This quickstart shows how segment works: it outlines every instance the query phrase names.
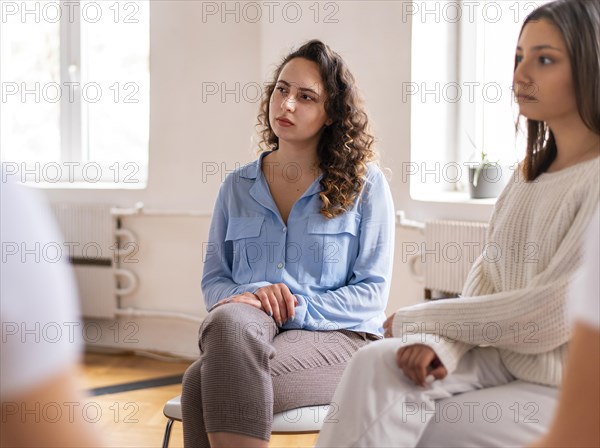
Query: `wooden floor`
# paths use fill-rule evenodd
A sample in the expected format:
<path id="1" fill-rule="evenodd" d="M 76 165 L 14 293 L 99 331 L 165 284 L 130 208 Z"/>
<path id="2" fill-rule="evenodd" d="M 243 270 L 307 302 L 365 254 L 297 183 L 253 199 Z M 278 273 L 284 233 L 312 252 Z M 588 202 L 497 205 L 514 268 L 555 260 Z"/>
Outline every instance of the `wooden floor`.
<path id="1" fill-rule="evenodd" d="M 94 396 L 87 399 L 89 418 L 95 420 L 103 434 L 106 447 L 161 447 L 166 421 L 162 411 L 164 404 L 171 398 L 181 393 L 181 384 L 166 386 L 149 388 Z M 86 389 L 110 386 L 183 374 L 190 362 L 167 362 L 130 354 L 112 354 L 86 353 L 82 370 L 82 380 Z M 317 437 L 316 433 L 302 435 L 274 435 L 271 439 L 270 447 L 306 447 L 313 446 Z M 173 448 L 183 446 L 182 424 L 175 421 L 169 446 Z"/>

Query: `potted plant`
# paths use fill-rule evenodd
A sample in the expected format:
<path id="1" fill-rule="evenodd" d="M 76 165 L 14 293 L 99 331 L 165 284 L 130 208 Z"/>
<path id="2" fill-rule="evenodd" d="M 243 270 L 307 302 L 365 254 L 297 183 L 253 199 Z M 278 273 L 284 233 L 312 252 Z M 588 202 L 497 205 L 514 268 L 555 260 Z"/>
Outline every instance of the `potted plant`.
<path id="1" fill-rule="evenodd" d="M 486 153 L 482 150 L 481 155 L 481 159 L 477 165 L 473 166 L 469 166 L 469 185 L 470 197 L 475 199 L 490 198 L 494 198 L 498 196 L 503 189 L 506 183 L 506 167 L 502 167 L 498 162 L 490 162 Z"/>
<path id="2" fill-rule="evenodd" d="M 498 161 L 493 162 L 489 160 L 487 153 L 482 148 L 479 159 L 476 163 L 469 164 L 469 187 L 470 197 L 474 199 L 493 198 L 497 197 L 504 188 L 508 179 L 508 167 L 501 166 Z M 475 149 L 475 144 L 467 133 L 469 140 Z"/>

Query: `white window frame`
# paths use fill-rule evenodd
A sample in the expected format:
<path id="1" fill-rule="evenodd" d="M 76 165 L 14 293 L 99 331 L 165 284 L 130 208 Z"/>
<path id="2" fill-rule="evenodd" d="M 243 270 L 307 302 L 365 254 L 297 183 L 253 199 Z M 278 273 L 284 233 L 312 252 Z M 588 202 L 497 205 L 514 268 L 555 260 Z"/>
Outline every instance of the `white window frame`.
<path id="1" fill-rule="evenodd" d="M 82 84 L 87 78 L 83 59 L 89 55 L 82 55 L 82 43 L 85 38 L 82 27 L 82 0 L 61 0 L 53 2 L 60 7 L 61 15 L 58 21 L 59 29 L 59 66 L 61 93 L 59 104 L 60 113 L 58 129 L 60 136 L 60 159 L 45 164 L 38 162 L 28 162 L 21 160 L 1 160 L 5 170 L 4 176 L 14 176 L 17 180 L 32 186 L 47 188 L 122 189 L 144 189 L 147 184 L 148 167 L 146 163 L 142 165 L 137 161 L 120 163 L 116 162 L 110 165 L 101 164 L 91 160 L 88 124 L 88 107 L 82 100 Z M 150 0 L 115 1 L 104 4 L 116 15 L 125 12 L 130 3 L 146 2 L 150 9 Z M 35 0 L 36 3 L 14 2 L 25 10 L 17 12 L 20 14 L 45 8 L 43 1 Z M 60 179 L 53 178 L 49 180 L 44 174 L 49 165 L 53 165 L 52 174 L 60 170 Z M 86 176 L 86 172 L 92 172 L 92 176 Z M 92 2 L 99 5 L 99 0 Z M 149 153 L 148 145 L 145 150 Z M 8 18 L 2 16 L 3 21 Z"/>
<path id="2" fill-rule="evenodd" d="M 491 87 L 489 76 L 485 69 L 486 58 L 495 56 L 486 52 L 486 33 L 494 30 L 494 26 L 505 26 L 513 35 L 506 35 L 506 41 L 513 49 L 517 44 L 518 30 L 525 18 L 533 9 L 550 0 L 512 0 L 508 2 L 485 0 L 476 2 L 468 0 L 458 0 L 447 2 L 436 0 L 439 9 L 434 9 L 434 2 L 415 2 L 416 9 L 429 10 L 429 16 L 416 14 L 412 16 L 411 80 L 414 89 L 418 89 L 423 79 L 429 79 L 421 87 L 422 92 L 428 87 L 430 92 L 435 90 L 421 54 L 425 43 L 426 56 L 440 64 L 435 76 L 443 88 L 455 83 L 461 87 L 463 96 L 467 96 L 471 85 L 475 93 L 472 106 L 451 102 L 431 108 L 429 113 L 423 108 L 427 98 L 422 95 L 411 95 L 411 162 L 415 165 L 411 170 L 419 175 L 410 176 L 410 194 L 413 199 L 455 202 L 460 199 L 468 202 L 467 188 L 468 166 L 477 162 L 482 147 L 489 154 L 490 138 L 486 133 L 486 120 L 491 108 L 487 107 L 482 92 L 476 89 Z M 515 136 L 513 126 L 514 147 L 499 156 L 497 152 L 490 154 L 490 160 L 514 169 L 514 163 L 524 155 L 524 135 Z M 444 20 L 443 12 L 450 4 L 455 5 L 462 13 L 460 21 Z M 498 6 L 502 8 L 504 24 L 496 25 L 495 19 L 482 13 L 483 9 L 495 10 Z M 437 33 L 436 43 L 439 51 L 427 46 L 422 37 L 428 26 L 430 34 Z M 511 82 L 501 84 L 503 100 L 512 100 Z M 455 176 L 451 165 L 457 165 L 462 171 Z M 434 122 L 428 123 L 431 117 L 442 117 Z M 503 59 L 508 71 L 510 62 Z M 515 121 L 519 111 L 513 114 Z M 475 143 L 476 149 L 471 145 L 470 140 Z"/>
<path id="3" fill-rule="evenodd" d="M 60 132 L 61 140 L 61 162 L 67 161 L 81 163 L 83 162 L 83 154 L 88 151 L 87 142 L 82 142 L 82 107 L 81 94 L 75 94 L 71 103 L 68 95 L 63 94 L 61 98 Z M 72 24 L 62 15 L 60 23 L 60 64 L 61 84 L 68 82 L 78 86 L 81 81 L 81 14 L 74 14 Z M 80 87 L 74 87 L 74 92 L 80 93 Z M 61 0 L 61 7 L 66 7 L 65 2 Z"/>

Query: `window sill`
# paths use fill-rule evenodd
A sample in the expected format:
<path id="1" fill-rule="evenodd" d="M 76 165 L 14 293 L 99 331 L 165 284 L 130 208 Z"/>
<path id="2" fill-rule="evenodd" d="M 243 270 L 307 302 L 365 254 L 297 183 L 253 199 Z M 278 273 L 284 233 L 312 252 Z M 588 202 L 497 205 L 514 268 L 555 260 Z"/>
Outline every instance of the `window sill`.
<path id="1" fill-rule="evenodd" d="M 83 182 L 58 182 L 54 183 L 48 182 L 26 182 L 22 184 L 34 188 L 58 190 L 142 190 L 147 188 L 147 182 L 127 183 L 103 182 L 95 182 L 97 183 Z"/>
<path id="2" fill-rule="evenodd" d="M 442 203 L 470 204 L 481 205 L 495 205 L 497 198 L 475 199 L 471 198 L 468 192 L 448 191 L 443 191 L 445 192 L 410 194 L 411 198 L 412 199 L 419 202 Z"/>

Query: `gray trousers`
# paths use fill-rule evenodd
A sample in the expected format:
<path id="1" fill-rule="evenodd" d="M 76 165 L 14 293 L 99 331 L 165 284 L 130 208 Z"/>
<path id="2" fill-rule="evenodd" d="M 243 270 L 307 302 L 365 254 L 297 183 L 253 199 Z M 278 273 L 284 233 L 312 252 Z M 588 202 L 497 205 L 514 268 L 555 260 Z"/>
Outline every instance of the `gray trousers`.
<path id="1" fill-rule="evenodd" d="M 207 432 L 228 432 L 242 434 L 269 441 L 274 413 L 305 406 L 330 403 L 345 366 L 355 352 L 368 343 L 373 336 L 344 330 L 336 331 L 316 331 L 294 330 L 279 332 L 274 320 L 262 311 L 247 304 L 231 303 L 218 307 L 207 316 L 200 329 L 199 336 L 200 358 L 188 368 L 183 379 L 183 388 L 181 400 L 185 447 L 209 447 Z"/>

